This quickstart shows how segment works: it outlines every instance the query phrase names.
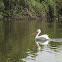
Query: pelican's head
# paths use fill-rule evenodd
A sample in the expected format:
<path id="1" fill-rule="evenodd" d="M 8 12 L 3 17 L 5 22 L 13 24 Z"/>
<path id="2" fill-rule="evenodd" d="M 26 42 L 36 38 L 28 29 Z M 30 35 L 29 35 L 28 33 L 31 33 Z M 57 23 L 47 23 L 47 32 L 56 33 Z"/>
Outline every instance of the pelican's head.
<path id="1" fill-rule="evenodd" d="M 39 29 L 36 31 L 39 33 L 41 33 L 41 30 Z"/>
<path id="2" fill-rule="evenodd" d="M 37 32 L 33 33 L 32 36 L 33 36 L 38 33 L 41 33 L 41 30 L 39 29 L 38 28 Z"/>

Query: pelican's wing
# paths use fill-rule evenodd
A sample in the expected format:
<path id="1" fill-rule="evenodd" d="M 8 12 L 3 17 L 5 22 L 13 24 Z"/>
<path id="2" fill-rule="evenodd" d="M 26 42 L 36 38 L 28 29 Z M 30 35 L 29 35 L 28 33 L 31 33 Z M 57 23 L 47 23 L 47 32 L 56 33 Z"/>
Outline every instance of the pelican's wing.
<path id="1" fill-rule="evenodd" d="M 40 37 L 40 36 L 34 40 L 41 41 L 46 41 L 47 39 L 43 37 Z"/>
<path id="2" fill-rule="evenodd" d="M 35 38 L 35 41 L 41 43 L 43 43 L 49 40 L 43 37 L 37 37 L 39 38 Z"/>
<path id="3" fill-rule="evenodd" d="M 45 34 L 40 36 L 43 37 L 47 39 L 49 39 L 48 35 L 49 36 L 50 35 Z"/>

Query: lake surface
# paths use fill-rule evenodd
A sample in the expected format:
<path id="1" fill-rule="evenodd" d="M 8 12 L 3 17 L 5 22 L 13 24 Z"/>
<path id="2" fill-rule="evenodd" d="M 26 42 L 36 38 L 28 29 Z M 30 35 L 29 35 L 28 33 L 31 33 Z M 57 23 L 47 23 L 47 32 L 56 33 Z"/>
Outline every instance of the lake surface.
<path id="1" fill-rule="evenodd" d="M 62 62 L 62 22 L 54 21 L 55 22 L 40 21 L 29 21 L 31 22 L 27 21 L 0 21 L 0 62 Z M 36 32 L 37 29 L 41 29 L 42 30 L 41 35 L 44 34 L 48 34 L 51 39 L 51 40 L 48 45 L 40 45 L 41 49 L 40 50 L 31 44 L 36 44 L 34 40 L 35 36 L 32 36 L 32 33 Z"/>

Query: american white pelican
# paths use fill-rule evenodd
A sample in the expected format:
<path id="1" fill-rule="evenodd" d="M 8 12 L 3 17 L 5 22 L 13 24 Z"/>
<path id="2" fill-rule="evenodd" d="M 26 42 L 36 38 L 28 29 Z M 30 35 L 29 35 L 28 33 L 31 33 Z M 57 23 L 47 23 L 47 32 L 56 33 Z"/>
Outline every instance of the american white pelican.
<path id="1" fill-rule="evenodd" d="M 46 34 L 39 36 L 39 35 L 41 32 L 40 28 L 39 30 L 38 28 L 37 32 L 33 33 L 32 36 L 36 34 L 37 34 L 35 38 L 35 40 L 38 47 L 39 45 L 39 43 L 45 45 L 46 43 L 47 45 L 50 39 L 47 34 Z"/>

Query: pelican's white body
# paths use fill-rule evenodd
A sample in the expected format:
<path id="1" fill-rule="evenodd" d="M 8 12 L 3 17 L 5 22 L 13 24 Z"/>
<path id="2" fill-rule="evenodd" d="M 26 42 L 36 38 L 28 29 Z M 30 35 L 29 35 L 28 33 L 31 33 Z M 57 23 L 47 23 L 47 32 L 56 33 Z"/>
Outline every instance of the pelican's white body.
<path id="1" fill-rule="evenodd" d="M 47 34 L 39 36 L 38 36 L 41 32 L 41 30 L 39 29 L 36 31 L 38 32 L 35 38 L 36 43 L 38 46 L 38 43 L 43 44 L 43 45 L 48 44 L 50 38 L 49 38 Z"/>

